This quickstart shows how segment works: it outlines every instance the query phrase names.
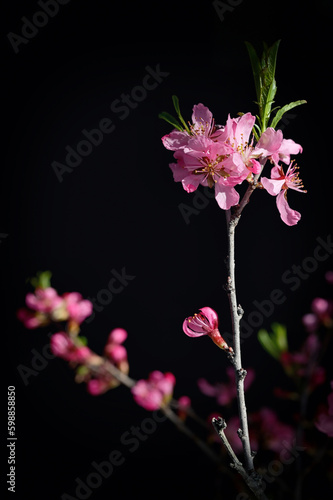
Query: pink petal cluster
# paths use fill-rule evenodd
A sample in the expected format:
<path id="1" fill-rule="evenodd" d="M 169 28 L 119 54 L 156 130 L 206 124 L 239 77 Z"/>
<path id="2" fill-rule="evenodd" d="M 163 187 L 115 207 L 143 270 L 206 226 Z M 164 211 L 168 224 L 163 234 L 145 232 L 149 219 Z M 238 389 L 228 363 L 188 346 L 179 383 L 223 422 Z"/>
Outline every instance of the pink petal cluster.
<path id="1" fill-rule="evenodd" d="M 121 344 L 126 340 L 127 336 L 127 331 L 121 328 L 116 328 L 111 331 L 104 349 L 104 352 L 107 358 L 119 369 L 124 373 L 128 373 L 129 369 L 127 353 L 126 348 Z"/>
<path id="2" fill-rule="evenodd" d="M 298 167 L 293 165 L 292 161 L 285 175 L 282 166 L 274 166 L 271 171 L 271 179 L 264 177 L 261 180 L 261 184 L 271 196 L 276 196 L 276 204 L 283 222 L 290 226 L 297 224 L 301 217 L 300 213 L 290 208 L 287 199 L 287 190 L 290 189 L 305 193 L 302 182 L 299 178 L 298 173 Z"/>
<path id="3" fill-rule="evenodd" d="M 67 293 L 63 294 L 64 304 L 66 309 L 68 313 L 69 320 L 70 320 L 78 324 L 80 324 L 88 317 L 92 314 L 93 308 L 92 303 L 88 300 L 83 300 L 82 295 L 77 292 Z"/>
<path id="4" fill-rule="evenodd" d="M 209 307 L 204 307 L 199 310 L 199 312 L 185 319 L 183 323 L 183 330 L 186 335 L 190 337 L 198 337 L 208 335 L 219 348 L 233 352 L 232 348 L 228 346 L 228 345 L 222 337 L 219 331 L 218 326 L 218 316 L 215 310 Z"/>
<path id="5" fill-rule="evenodd" d="M 315 421 L 315 426 L 316 426 L 318 430 L 326 434 L 330 437 L 333 437 L 333 381 L 331 381 L 331 388 L 332 390 L 327 399 L 328 403 L 328 407 L 327 411 L 324 411 L 320 413 L 316 422 Z"/>
<path id="6" fill-rule="evenodd" d="M 59 332 L 52 335 L 50 343 L 51 349 L 54 355 L 71 362 L 83 363 L 87 362 L 92 355 L 91 350 L 86 346 L 77 346 L 67 333 L 63 332 Z"/>
<path id="7" fill-rule="evenodd" d="M 229 380 L 229 383 L 218 383 L 213 385 L 209 383 L 206 379 L 202 378 L 198 379 L 198 386 L 202 393 L 206 395 L 211 397 L 215 397 L 218 404 L 222 406 L 226 406 L 230 404 L 237 396 L 236 382 L 235 377 L 235 372 L 233 367 L 227 367 L 226 369 Z M 244 387 L 246 391 L 249 388 L 255 377 L 255 371 L 251 368 L 247 370 L 247 374 L 244 380 Z"/>
<path id="8" fill-rule="evenodd" d="M 248 113 L 238 118 L 233 119 L 229 117 L 225 127 L 216 127 L 210 110 L 201 103 L 193 107 L 192 124 L 189 132 L 175 130 L 161 139 L 166 148 L 174 151 L 174 157 L 178 162 L 169 164 L 176 182 L 182 182 L 183 188 L 188 192 L 193 192 L 198 188 L 199 184 L 215 188 L 215 197 L 217 202 L 222 209 L 228 209 L 239 202 L 239 195 L 234 187 L 246 179 L 251 180 L 252 174 L 260 172 L 260 164 L 252 154 L 253 148 L 249 141 L 255 117 Z"/>
<path id="9" fill-rule="evenodd" d="M 193 107 L 192 121 L 189 130 L 174 130 L 162 138 L 163 145 L 168 149 L 174 151 L 174 157 L 178 162 L 170 164 L 175 182 L 182 182 L 183 188 L 188 192 L 193 192 L 201 185 L 215 188 L 215 197 L 219 207 L 226 210 L 239 203 L 239 194 L 234 187 L 246 180 L 250 183 L 253 179 L 253 175 L 260 174 L 265 161 L 269 159 L 275 166 L 272 172 L 271 180 L 264 178 L 263 187 L 271 194 L 277 197 L 277 206 L 280 212 L 282 220 L 289 225 L 295 225 L 300 218 L 300 214 L 289 207 L 286 197 L 286 192 L 288 188 L 303 192 L 301 184 L 296 173 L 296 167 L 290 166 L 286 174 L 277 162 L 281 161 L 289 166 L 290 156 L 302 152 L 302 147 L 289 139 L 284 139 L 282 131 L 269 128 L 261 135 L 255 147 L 251 135 L 255 122 L 255 117 L 249 113 L 233 119 L 229 115 L 225 126 L 216 126 L 211 111 L 201 103 Z"/>
<path id="10" fill-rule="evenodd" d="M 169 402 L 172 397 L 174 386 L 176 381 L 174 376 L 171 372 L 163 373 L 157 370 L 150 373 L 148 380 L 139 380 L 131 390 L 135 401 L 139 405 L 148 410 L 156 410 Z"/>
<path id="11" fill-rule="evenodd" d="M 333 301 L 329 300 L 319 297 L 312 300 L 311 307 L 311 312 L 303 316 L 302 321 L 305 327 L 308 332 L 313 332 L 317 331 L 320 326 L 323 325 L 327 327 L 332 327 L 333 323 Z"/>
<path id="12" fill-rule="evenodd" d="M 81 294 L 76 292 L 68 293 L 59 296 L 56 290 L 51 287 L 46 288 L 36 288 L 35 293 L 28 293 L 26 297 L 26 304 L 28 308 L 22 308 L 18 310 L 17 315 L 18 319 L 24 323 L 25 327 L 31 329 L 46 325 L 53 321 L 70 321 L 78 325 L 82 323 L 93 312 L 93 306 L 91 302 L 87 300 L 83 300 Z"/>

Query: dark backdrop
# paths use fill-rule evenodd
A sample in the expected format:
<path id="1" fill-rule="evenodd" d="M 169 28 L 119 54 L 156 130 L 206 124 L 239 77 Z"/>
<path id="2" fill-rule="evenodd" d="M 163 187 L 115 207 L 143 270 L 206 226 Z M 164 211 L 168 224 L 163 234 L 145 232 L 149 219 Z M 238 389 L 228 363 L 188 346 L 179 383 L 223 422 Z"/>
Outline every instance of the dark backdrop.
<path id="1" fill-rule="evenodd" d="M 59 292 L 78 291 L 91 299 L 108 286 L 112 269 L 136 277 L 82 328 L 91 347 L 101 352 L 110 329 L 119 326 L 126 328 L 131 377 L 144 379 L 153 368 L 173 372 L 177 379 L 175 398 L 187 393 L 203 418 L 216 408 L 214 402 L 201 395 L 195 382 L 202 376 L 213 382 L 225 380 L 226 361 L 208 339 L 189 340 L 182 332 L 182 320 L 198 308 L 209 304 L 219 312 L 223 332 L 229 330 L 227 301 L 223 287 L 226 277 L 225 265 L 226 243 L 224 215 L 214 200 L 202 201 L 204 207 L 185 220 L 179 208 L 182 203 L 193 208 L 194 198 L 173 181 L 169 166 L 173 154 L 163 148 L 160 138 L 171 128 L 156 115 L 163 110 L 172 111 L 171 94 L 178 94 L 184 117 L 190 118 L 192 106 L 200 101 L 209 107 L 220 124 L 240 111 L 256 113 L 254 86 L 244 40 L 250 41 L 261 51 L 263 40 L 270 44 L 281 38 L 276 76 L 278 89 L 276 105 L 304 98 L 309 103 L 292 111 L 284 125 L 284 135 L 303 145 L 305 151 L 297 158 L 308 195 L 289 192 L 290 205 L 303 214 L 298 226 L 286 227 L 280 219 L 274 199 L 264 192 L 256 193 L 244 213 L 237 234 L 237 267 L 238 297 L 247 315 L 254 309 L 253 300 L 261 302 L 276 288 L 287 298 L 261 325 L 268 328 L 272 319 L 287 324 L 291 345 L 297 347 L 303 334 L 300 317 L 308 311 L 312 297 L 326 293 L 324 275 L 331 266 L 331 258 L 322 262 L 293 289 L 283 276 L 312 255 L 320 237 L 326 242 L 331 230 L 329 75 L 331 4 L 323 0 L 314 3 L 241 1 L 229 3 L 221 19 L 212 2 L 119 3 L 98 1 L 90 2 L 67 1 L 52 17 L 34 16 L 38 29 L 26 27 L 25 42 L 8 33 L 22 36 L 22 26 L 42 9 L 37 2 L 12 2 L 2 9 L 3 86 L 2 95 L 3 151 L 1 213 L 6 215 L 1 227 L 1 259 L 8 325 L 6 336 L 7 385 L 15 385 L 17 402 L 17 498 L 58 499 L 65 493 L 75 496 L 76 477 L 84 481 L 94 469 L 91 463 L 106 460 L 112 450 L 120 450 L 126 461 L 92 493 L 91 498 L 126 498 L 144 493 L 146 498 L 214 498 L 215 475 L 209 462 L 188 439 L 179 434 L 170 423 L 162 423 L 133 451 L 120 442 L 122 435 L 152 416 L 134 403 L 124 387 L 97 398 L 87 395 L 84 387 L 75 385 L 72 372 L 62 360 L 39 360 L 39 369 L 24 382 L 17 366 L 31 367 L 47 344 L 49 329 L 27 332 L 14 317 L 29 289 L 26 280 L 40 270 L 51 269 L 53 285 Z M 243 351 L 244 367 L 255 366 L 258 380 L 249 393 L 249 409 L 254 410 L 270 402 L 279 367 L 262 351 L 254 333 L 245 342 Z M 85 138 L 81 130 L 94 130 L 105 117 L 112 120 L 113 130 L 70 172 L 63 172 L 61 183 L 52 166 L 53 161 L 64 164 L 68 146 L 74 148 Z M 141 94 L 137 88 L 151 69 L 160 72 L 155 88 Z M 116 100 L 134 92 L 140 102 L 120 111 Z M 282 418 L 288 418 L 290 407 L 281 405 Z M 231 484 L 225 479 L 225 493 Z"/>

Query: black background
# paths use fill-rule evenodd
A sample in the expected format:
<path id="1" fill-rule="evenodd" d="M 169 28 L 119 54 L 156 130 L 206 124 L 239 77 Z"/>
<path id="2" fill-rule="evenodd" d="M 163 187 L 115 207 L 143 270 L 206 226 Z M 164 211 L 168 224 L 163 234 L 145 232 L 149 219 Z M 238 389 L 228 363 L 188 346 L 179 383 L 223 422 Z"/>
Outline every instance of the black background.
<path id="1" fill-rule="evenodd" d="M 81 330 L 92 348 L 101 353 L 109 331 L 118 325 L 126 328 L 131 377 L 146 378 L 151 370 L 173 371 L 177 379 L 175 398 L 187 393 L 203 419 L 217 407 L 197 389 L 196 380 L 203 376 L 212 382 L 225 380 L 226 361 L 208 339 L 191 340 L 182 333 L 182 319 L 206 304 L 218 310 L 222 331 L 229 331 L 227 299 L 224 292 L 226 243 L 224 214 L 213 200 L 186 224 L 179 209 L 180 202 L 192 206 L 193 198 L 174 182 L 169 167 L 173 154 L 162 147 L 161 138 L 171 128 L 156 115 L 162 110 L 172 112 L 171 94 L 178 95 L 184 116 L 189 119 L 194 105 L 200 101 L 211 109 L 218 123 L 224 123 L 229 112 L 233 118 L 239 111 L 256 113 L 254 85 L 244 40 L 251 41 L 260 52 L 263 40 L 270 44 L 281 38 L 277 68 L 277 106 L 302 98 L 309 102 L 292 111 L 293 117 L 284 129 L 285 136 L 301 144 L 305 150 L 297 159 L 308 194 L 288 193 L 290 205 L 303 214 L 298 226 L 286 227 L 280 218 L 273 198 L 264 192 L 255 193 L 240 222 L 237 237 L 237 264 L 238 298 L 247 313 L 253 310 L 253 300 L 264 301 L 274 289 L 280 289 L 287 298 L 262 325 L 268 328 L 272 319 L 287 324 L 291 346 L 296 348 L 302 338 L 301 316 L 307 312 L 312 298 L 327 293 L 323 274 L 331 267 L 331 258 L 324 262 L 294 291 L 282 279 L 283 273 L 312 256 L 319 236 L 325 240 L 331 231 L 330 136 L 329 92 L 332 7 L 328 0 L 307 5 L 303 2 L 264 2 L 245 0 L 225 13 L 223 22 L 210 1 L 153 3 L 71 2 L 60 7 L 57 15 L 15 53 L 6 35 L 11 32 L 21 35 L 22 15 L 30 19 L 40 8 L 36 2 L 10 2 L 2 10 L 3 79 L 2 101 L 3 149 L 1 213 L 6 215 L 0 229 L 2 235 L 0 250 L 8 327 L 6 334 L 7 385 L 16 385 L 17 411 L 17 498 L 60 499 L 63 492 L 75 496 L 76 477 L 84 479 L 93 471 L 92 462 L 105 460 L 114 448 L 121 451 L 126 460 L 90 498 L 130 498 L 135 494 L 150 498 L 226 498 L 230 485 L 226 480 L 222 496 L 215 496 L 215 474 L 209 461 L 166 421 L 133 453 L 119 441 L 122 435 L 151 415 L 133 402 L 126 388 L 121 387 L 95 399 L 87 394 L 84 387 L 75 385 L 72 372 L 62 360 L 54 359 L 25 385 L 16 368 L 20 364 L 31 367 L 32 348 L 41 353 L 48 340 L 48 330 L 26 331 L 15 318 L 15 311 L 24 304 L 24 297 L 29 289 L 26 279 L 47 268 L 53 272 L 52 284 L 59 292 L 78 291 L 85 297 L 93 297 L 109 283 L 111 269 L 125 270 L 136 278 Z M 256 367 L 256 382 L 247 397 L 250 411 L 272 402 L 272 391 L 280 372 L 252 335 L 243 346 L 244 367 Z M 116 128 L 70 173 L 65 173 L 60 183 L 51 165 L 55 160 L 64 164 L 67 146 L 75 147 L 83 139 L 82 130 L 96 128 L 102 118 L 111 118 Z M 142 83 L 147 66 L 155 67 L 168 74 L 124 120 L 109 108 L 113 101 Z M 287 419 L 293 409 L 280 403 L 281 418 Z M 231 488 L 228 498 L 236 497 Z"/>

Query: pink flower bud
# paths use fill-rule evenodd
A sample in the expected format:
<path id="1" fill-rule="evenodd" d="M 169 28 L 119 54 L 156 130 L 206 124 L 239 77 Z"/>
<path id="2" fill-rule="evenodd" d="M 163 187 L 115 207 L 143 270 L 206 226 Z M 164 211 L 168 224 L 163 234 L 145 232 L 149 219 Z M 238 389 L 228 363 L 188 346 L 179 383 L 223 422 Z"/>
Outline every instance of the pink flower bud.
<path id="1" fill-rule="evenodd" d="M 120 344 L 122 343 L 126 340 L 127 336 L 127 331 L 121 328 L 114 328 L 110 333 L 108 339 L 108 343 L 113 343 Z"/>
<path id="2" fill-rule="evenodd" d="M 109 386 L 108 382 L 102 379 L 92 379 L 87 382 L 87 389 L 88 393 L 94 396 L 96 396 L 104 393 L 108 390 Z"/>
<path id="3" fill-rule="evenodd" d="M 230 348 L 221 335 L 218 329 L 218 316 L 216 312 L 209 307 L 204 307 L 199 310 L 201 312 L 193 314 L 194 316 L 186 318 L 183 323 L 183 329 L 184 333 L 190 337 L 198 337 L 208 335 L 219 348 L 233 352 L 232 348 Z"/>
<path id="4" fill-rule="evenodd" d="M 109 357 L 112 362 L 119 363 L 123 361 L 123 360 L 127 360 L 127 352 L 125 347 L 121 345 L 113 344 L 107 344 L 105 348 L 105 354 Z"/>
<path id="5" fill-rule="evenodd" d="M 74 344 L 65 332 L 59 332 L 52 335 L 50 343 L 53 354 L 64 359 L 69 360 L 72 348 Z"/>

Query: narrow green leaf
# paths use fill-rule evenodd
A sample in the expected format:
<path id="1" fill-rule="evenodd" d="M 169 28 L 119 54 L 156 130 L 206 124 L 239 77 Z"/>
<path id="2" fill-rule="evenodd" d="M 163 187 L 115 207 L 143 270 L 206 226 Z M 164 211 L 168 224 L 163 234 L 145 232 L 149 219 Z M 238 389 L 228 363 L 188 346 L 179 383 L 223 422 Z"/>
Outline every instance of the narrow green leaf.
<path id="1" fill-rule="evenodd" d="M 281 119 L 284 114 L 288 111 L 299 105 L 307 103 L 307 101 L 305 100 L 300 100 L 289 103 L 278 110 L 276 114 L 272 120 L 270 127 L 275 128 Z"/>
<path id="2" fill-rule="evenodd" d="M 261 67 L 259 59 L 255 50 L 253 46 L 250 42 L 245 41 L 245 43 L 250 59 L 254 80 L 256 92 L 257 100 L 260 101 L 260 75 Z"/>
<path id="3" fill-rule="evenodd" d="M 163 119 L 172 125 L 177 129 L 181 131 L 183 131 L 183 128 L 176 118 L 173 117 L 173 116 L 166 112 L 162 112 L 157 116 L 162 119 Z"/>
<path id="4" fill-rule="evenodd" d="M 272 46 L 267 49 L 267 66 L 269 77 L 271 81 L 275 78 L 276 62 L 277 58 L 277 54 L 280 42 L 280 40 L 277 40 Z"/>
<path id="5" fill-rule="evenodd" d="M 173 95 L 172 96 L 173 104 L 179 119 L 184 126 L 187 131 L 188 132 L 190 133 L 189 127 L 183 118 L 181 114 L 180 108 L 179 105 L 179 100 L 177 96 Z"/>
<path id="6" fill-rule="evenodd" d="M 283 325 L 278 323 L 273 323 L 271 326 L 272 329 L 274 334 L 275 340 L 277 346 L 280 351 L 281 352 L 279 353 L 288 351 L 287 328 Z"/>
<path id="7" fill-rule="evenodd" d="M 280 355 L 280 352 L 277 346 L 272 338 L 265 329 L 260 329 L 258 333 L 258 339 L 262 346 L 270 355 L 276 359 L 279 359 Z"/>

